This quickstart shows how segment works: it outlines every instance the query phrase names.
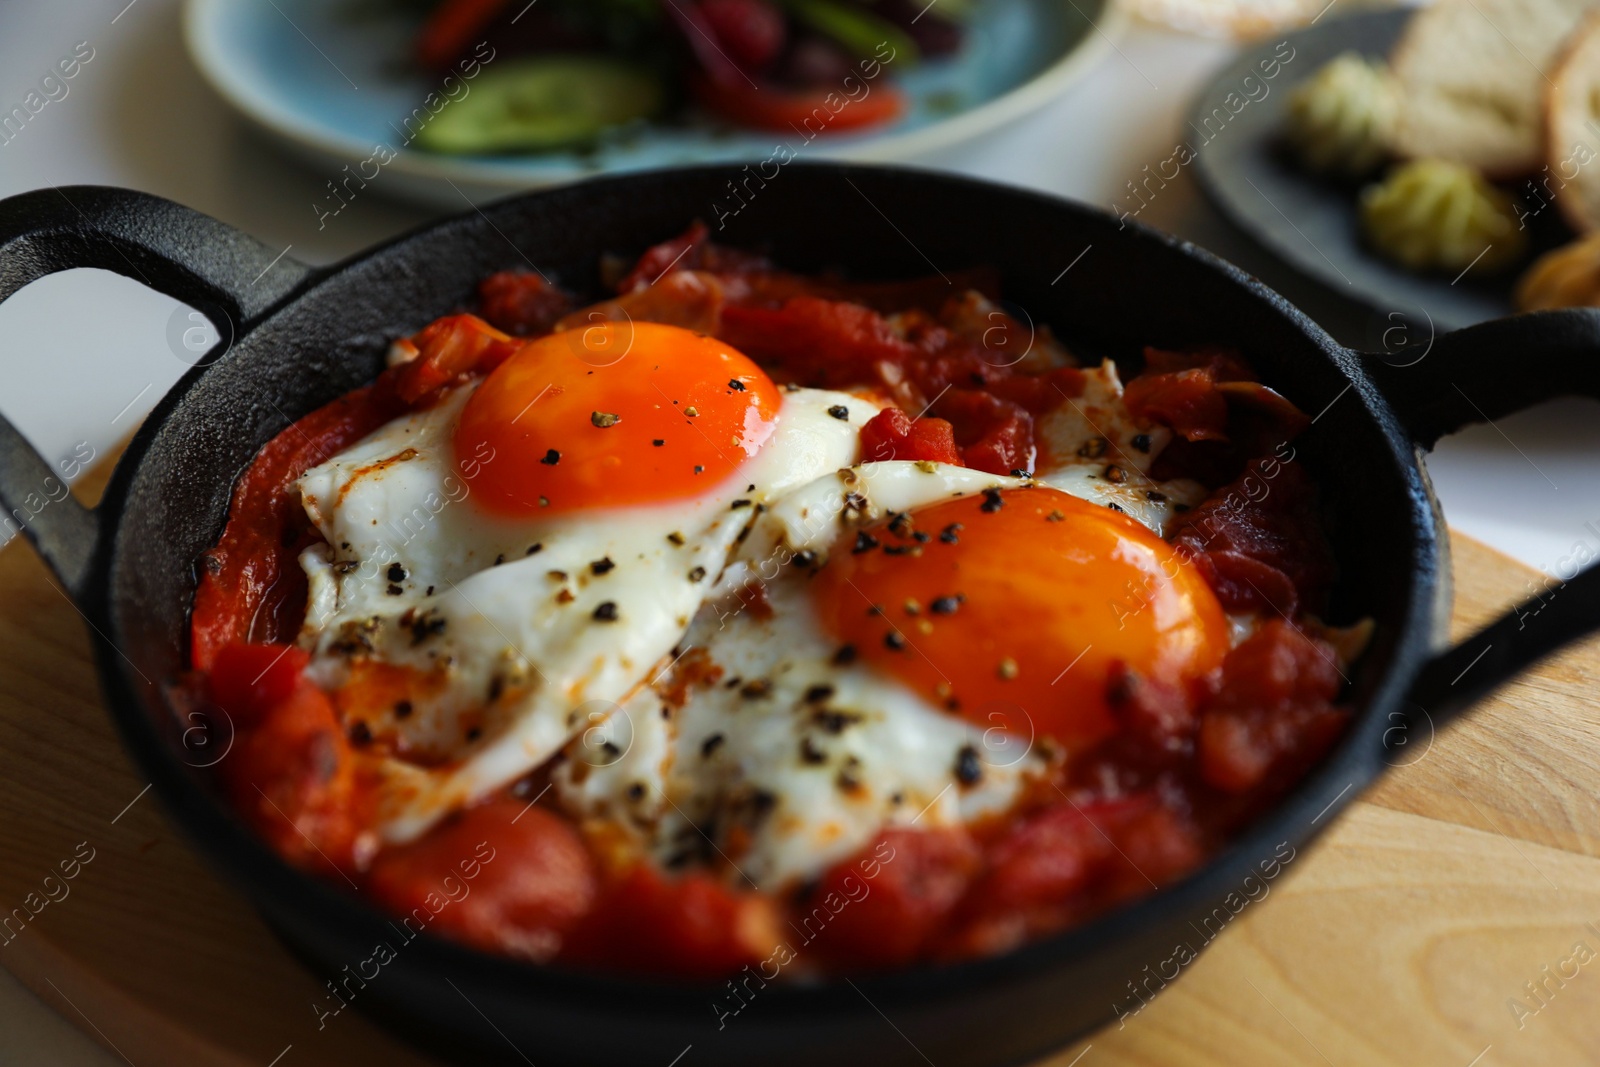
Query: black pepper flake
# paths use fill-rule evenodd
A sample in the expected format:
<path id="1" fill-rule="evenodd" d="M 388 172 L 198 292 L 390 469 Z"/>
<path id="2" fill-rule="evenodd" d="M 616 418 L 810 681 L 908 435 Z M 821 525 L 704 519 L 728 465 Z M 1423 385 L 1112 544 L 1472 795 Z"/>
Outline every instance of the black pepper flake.
<path id="1" fill-rule="evenodd" d="M 982 768 L 977 751 L 971 745 L 961 747 L 957 755 L 955 773 L 958 780 L 964 785 L 972 785 L 978 782 L 982 776 Z"/>
<path id="2" fill-rule="evenodd" d="M 665 439 L 653 439 L 651 444 L 655 447 L 662 447 L 665 443 Z"/>
<path id="3" fill-rule="evenodd" d="M 547 450 L 546 455 L 539 461 L 545 465 L 549 465 L 553 466 L 559 463 L 562 454 L 557 450 L 552 448 Z"/>
<path id="4" fill-rule="evenodd" d="M 544 547 L 542 543 L 535 543 L 528 548 L 525 554 L 527 556 L 531 556 L 541 551 Z"/>
<path id="5" fill-rule="evenodd" d="M 696 583 L 701 582 L 706 576 L 707 572 L 705 567 L 701 566 L 697 566 L 689 571 L 688 575 L 689 581 Z"/>
<path id="6" fill-rule="evenodd" d="M 834 654 L 830 662 L 837 666 L 847 665 L 857 660 L 858 652 L 854 645 L 846 644 L 841 646 Z"/>
<path id="7" fill-rule="evenodd" d="M 1107 453 L 1109 442 L 1105 437 L 1095 437 L 1080 447 L 1077 454 L 1080 458 L 1097 459 L 1102 457 Z"/>
<path id="8" fill-rule="evenodd" d="M 891 517 L 886 527 L 898 537 L 905 538 L 911 535 L 912 520 L 907 512 L 891 512 Z"/>
<path id="9" fill-rule="evenodd" d="M 730 690 L 738 688 L 743 682 L 742 676 L 734 676 L 724 683 L 725 688 Z"/>
<path id="10" fill-rule="evenodd" d="M 1136 435 L 1132 438 L 1130 443 L 1134 449 L 1142 453 L 1149 453 L 1152 443 L 1149 434 L 1141 433 Z"/>
<path id="11" fill-rule="evenodd" d="M 885 634 L 884 641 L 885 646 L 891 650 L 898 651 L 903 650 L 906 646 L 906 640 L 902 634 L 897 630 L 892 630 Z"/>
<path id="12" fill-rule="evenodd" d="M 386 594 L 393 596 L 398 596 L 403 594 L 404 590 L 400 585 L 390 583 L 387 587 Z"/>
<path id="13" fill-rule="evenodd" d="M 745 391 L 746 388 L 743 382 L 737 379 L 730 379 L 728 384 L 730 389 L 740 392 Z"/>
<path id="14" fill-rule="evenodd" d="M 922 550 L 920 546 L 915 544 L 907 545 L 892 545 L 884 546 L 883 550 L 885 554 L 893 556 L 907 556 L 918 557 L 922 555 Z"/>
<path id="15" fill-rule="evenodd" d="M 505 558 L 504 554 L 498 554 L 492 565 L 495 566 L 499 566 L 505 562 Z"/>
<path id="16" fill-rule="evenodd" d="M 392 583 L 397 583 L 404 582 L 408 576 L 406 570 L 402 564 L 398 562 L 394 562 L 389 565 L 387 572 L 388 580 Z"/>
<path id="17" fill-rule="evenodd" d="M 809 687 L 804 694 L 804 701 L 808 703 L 819 703 L 827 700 L 834 694 L 835 690 L 833 686 L 828 684 L 817 684 Z"/>
<path id="18" fill-rule="evenodd" d="M 932 613 L 946 615 L 955 613 L 964 599 L 963 593 L 950 596 L 944 596 L 934 599 L 929 606 Z"/>
<path id="19" fill-rule="evenodd" d="M 361 719 L 353 723 L 348 732 L 351 744 L 357 747 L 364 747 L 372 741 L 371 731 L 366 722 Z"/>
<path id="20" fill-rule="evenodd" d="M 591 414 L 591 424 L 597 428 L 611 428 L 618 424 L 621 420 L 621 416 L 613 413 L 608 413 L 594 410 Z"/>
<path id="21" fill-rule="evenodd" d="M 852 794 L 860 790 L 861 783 L 856 771 L 859 761 L 851 757 L 854 764 L 840 771 L 836 778 L 836 785 L 843 792 Z"/>
<path id="22" fill-rule="evenodd" d="M 704 469 L 705 469 L 703 465 L 695 465 L 693 469 L 693 473 L 697 475 L 703 473 Z"/>
<path id="23" fill-rule="evenodd" d="M 913 531 L 912 536 L 913 540 L 920 544 L 925 544 L 931 542 L 933 536 L 923 531 Z"/>
<path id="24" fill-rule="evenodd" d="M 1104 476 L 1107 480 L 1117 484 L 1121 484 L 1127 481 L 1127 474 L 1120 466 L 1114 465 L 1108 465 L 1104 471 Z"/>
<path id="25" fill-rule="evenodd" d="M 1148 490 L 1145 495 L 1148 500 L 1155 503 L 1161 503 L 1167 500 L 1166 495 L 1156 490 Z"/>
<path id="26" fill-rule="evenodd" d="M 1114 502 L 1108 502 L 1105 506 L 1109 509 L 1119 513 L 1124 513 L 1124 510 L 1121 506 Z"/>
<path id="27" fill-rule="evenodd" d="M 939 540 L 944 543 L 949 544 L 958 544 L 958 533 L 963 529 L 963 524 L 959 523 L 951 523 L 944 528 L 939 535 Z"/>
<path id="28" fill-rule="evenodd" d="M 409 628 L 412 638 L 413 647 L 421 644 L 430 637 L 444 632 L 447 626 L 447 620 L 430 610 L 412 618 L 408 623 L 402 623 Z"/>
<path id="29" fill-rule="evenodd" d="M 749 794 L 747 803 L 752 821 L 758 823 L 768 817 L 777 806 L 778 802 L 777 796 L 769 791 L 758 789 Z"/>
<path id="30" fill-rule="evenodd" d="M 413 714 L 414 708 L 412 702 L 407 700 L 402 700 L 395 704 L 393 712 L 395 718 L 401 720 L 407 719 Z"/>
<path id="31" fill-rule="evenodd" d="M 619 616 L 617 604 L 613 601 L 605 601 L 596 607 L 593 613 L 593 617 L 596 621 L 607 622 L 616 622 Z"/>
<path id="32" fill-rule="evenodd" d="M 991 488 L 984 491 L 984 502 L 980 506 L 980 510 L 986 513 L 995 513 L 1005 505 L 1000 490 L 996 488 Z"/>
<path id="33" fill-rule="evenodd" d="M 730 510 L 736 510 L 749 507 L 753 504 L 752 500 L 740 498 L 733 501 L 730 506 Z"/>
<path id="34" fill-rule="evenodd" d="M 759 699 L 769 695 L 773 687 L 772 682 L 767 679 L 756 679 L 744 684 L 739 691 L 742 698 L 749 699 Z"/>
<path id="35" fill-rule="evenodd" d="M 840 420 L 848 420 L 849 416 L 849 411 L 847 407 L 843 405 L 832 405 L 827 410 L 828 415 Z"/>
<path id="36" fill-rule="evenodd" d="M 858 531 L 854 545 L 852 549 L 852 554 L 861 554 L 878 547 L 880 543 L 875 537 L 865 531 Z"/>
<path id="37" fill-rule="evenodd" d="M 1140 677 L 1133 670 L 1124 670 L 1115 674 L 1107 685 L 1105 693 L 1106 702 L 1114 710 L 1119 710 L 1127 706 L 1132 700 L 1140 684 Z"/>
<path id="38" fill-rule="evenodd" d="M 1021 478 L 1033 478 L 1033 472 L 1022 469 L 1012 469 L 1010 473 L 1012 477 Z"/>
<path id="39" fill-rule="evenodd" d="M 480 739 L 482 735 L 482 727 L 474 726 L 469 728 L 465 732 L 465 740 L 469 742 L 475 742 Z"/>
<path id="40" fill-rule="evenodd" d="M 591 562 L 590 567 L 592 574 L 596 576 L 602 576 L 614 569 L 617 564 L 608 556 Z"/>
<path id="41" fill-rule="evenodd" d="M 800 746 L 800 757 L 803 763 L 814 765 L 826 763 L 827 755 L 816 746 L 812 739 L 808 737 L 803 739 Z"/>
<path id="42" fill-rule="evenodd" d="M 672 544 L 680 547 L 685 544 L 685 540 L 684 535 L 680 532 L 675 531 L 667 534 L 667 540 Z"/>
<path id="43" fill-rule="evenodd" d="M 644 784 L 636 782 L 629 785 L 627 792 L 629 799 L 634 802 L 638 802 L 644 798 L 646 794 L 646 788 Z"/>
<path id="44" fill-rule="evenodd" d="M 701 748 L 702 756 L 708 758 L 715 752 L 717 748 L 723 744 L 725 740 L 724 735 L 720 733 L 716 733 L 707 737 L 703 742 Z"/>
<path id="45" fill-rule="evenodd" d="M 425 591 L 425 595 L 430 597 L 434 595 L 435 590 L 435 586 L 429 585 Z"/>
<path id="46" fill-rule="evenodd" d="M 827 734 L 838 735 L 851 725 L 860 721 L 862 717 L 858 714 L 830 709 L 818 709 L 812 713 L 812 721 Z"/>
<path id="47" fill-rule="evenodd" d="M 815 567 L 818 558 L 816 551 L 809 549 L 804 549 L 795 553 L 792 559 L 792 563 L 798 566 L 809 567 Z"/>

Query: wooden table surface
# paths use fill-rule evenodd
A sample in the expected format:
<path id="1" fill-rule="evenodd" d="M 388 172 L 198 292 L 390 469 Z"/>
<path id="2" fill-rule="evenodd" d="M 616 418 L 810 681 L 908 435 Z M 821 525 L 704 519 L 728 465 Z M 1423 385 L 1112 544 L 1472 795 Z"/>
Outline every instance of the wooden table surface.
<path id="1" fill-rule="evenodd" d="M 1138 1013 L 1045 1061 L 1051 1067 L 1288 1065 L 1485 1067 L 1600 1063 L 1600 639 L 1549 661 L 1444 733 L 1413 738 L 1398 768 L 1353 806 L 1315 847 L 1298 856 L 1181 977 Z M 123 753 L 100 705 L 82 618 L 21 541 L 0 552 L 0 911 L 46 901 L 19 934 L 0 929 L 0 964 L 131 1064 L 211 1067 L 341 1065 L 426 1063 L 355 1013 L 344 1013 L 319 1032 L 311 1008 L 321 984 L 293 961 L 243 901 L 219 883 L 168 822 Z M 1523 595 L 1536 573 L 1475 542 L 1456 536 L 1456 633 L 1465 633 Z"/>

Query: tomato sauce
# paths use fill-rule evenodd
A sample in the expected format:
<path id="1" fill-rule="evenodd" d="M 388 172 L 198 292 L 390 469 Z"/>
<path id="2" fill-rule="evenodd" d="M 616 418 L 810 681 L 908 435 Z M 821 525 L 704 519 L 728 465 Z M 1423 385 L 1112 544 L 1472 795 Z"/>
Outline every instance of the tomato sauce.
<path id="1" fill-rule="evenodd" d="M 379 850 L 371 838 L 370 740 L 303 674 L 309 657 L 294 646 L 307 593 L 297 556 L 320 539 L 292 491 L 298 477 L 402 413 L 428 406 L 445 386 L 494 369 L 528 336 L 619 318 L 692 324 L 752 356 L 778 381 L 866 391 L 895 401 L 861 429 L 863 460 L 925 460 L 1005 473 L 1031 470 L 1037 455 L 1034 417 L 1083 392 L 1085 377 L 1046 330 L 1027 326 L 996 302 L 992 275 L 871 285 L 783 272 L 757 256 L 716 246 L 700 223 L 613 274 L 614 297 L 585 309 L 542 275 L 502 271 L 482 282 L 478 315 L 447 315 L 406 341 L 416 356 L 385 371 L 373 382 L 305 416 L 267 443 L 237 483 L 223 537 L 203 558 L 191 630 L 196 695 L 231 711 L 236 751 L 217 768 L 224 789 L 243 818 L 287 861 L 356 883 L 381 906 L 486 950 L 609 970 L 716 979 L 753 967 L 764 975 L 802 945 L 814 971 L 859 972 L 999 953 L 1181 878 L 1294 784 L 1335 742 L 1347 723 L 1339 658 L 1317 621 L 1337 573 L 1320 524 L 1316 488 L 1288 444 L 1307 422 L 1230 350 L 1146 351 L 1144 371 L 1127 381 L 1125 403 L 1138 417 L 1175 433 L 1157 476 L 1198 478 L 1212 495 L 1178 518 L 1169 541 L 1200 570 L 1226 609 L 1267 617 L 1197 690 L 1172 687 L 1119 666 L 1106 697 L 1117 724 L 1114 735 L 1055 767 L 1007 816 L 956 829 L 895 829 L 786 897 L 726 885 L 705 874 L 663 872 L 596 836 L 520 786 L 453 814 L 412 844 Z"/>

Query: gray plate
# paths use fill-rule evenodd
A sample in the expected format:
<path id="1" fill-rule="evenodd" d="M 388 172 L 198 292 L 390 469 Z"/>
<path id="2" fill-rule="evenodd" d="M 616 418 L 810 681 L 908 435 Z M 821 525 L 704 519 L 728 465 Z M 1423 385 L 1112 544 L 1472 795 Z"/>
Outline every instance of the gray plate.
<path id="1" fill-rule="evenodd" d="M 1518 270 L 1489 276 L 1470 269 L 1461 279 L 1411 273 L 1384 260 L 1362 243 L 1357 213 L 1358 186 L 1319 178 L 1297 168 L 1280 145 L 1290 91 L 1338 54 L 1352 50 L 1372 58 L 1386 58 L 1412 11 L 1390 10 L 1332 18 L 1242 54 L 1196 97 L 1187 131 L 1199 182 L 1212 202 L 1246 234 L 1296 271 L 1378 313 L 1429 322 L 1441 332 L 1513 313 L 1511 292 Z M 1539 211 L 1530 222 L 1534 255 L 1572 239 L 1553 209 Z M 1264 79 L 1262 62 L 1279 62 L 1276 78 Z"/>

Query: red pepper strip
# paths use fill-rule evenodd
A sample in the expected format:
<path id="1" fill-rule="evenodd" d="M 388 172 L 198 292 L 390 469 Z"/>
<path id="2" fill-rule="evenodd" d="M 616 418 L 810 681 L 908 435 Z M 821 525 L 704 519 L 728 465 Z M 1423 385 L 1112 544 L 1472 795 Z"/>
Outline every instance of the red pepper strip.
<path id="1" fill-rule="evenodd" d="M 789 91 L 769 85 L 757 88 L 742 78 L 735 82 L 691 76 L 690 87 L 697 99 L 709 109 L 742 126 L 788 133 L 799 132 L 804 136 L 860 129 L 888 122 L 899 117 L 905 111 L 905 99 L 898 89 L 887 83 L 876 84 L 869 95 L 854 100 L 837 91 L 812 89 Z"/>
<path id="2" fill-rule="evenodd" d="M 429 17 L 415 41 L 415 54 L 420 64 L 431 69 L 445 69 L 466 51 L 473 41 L 483 33 L 506 6 L 510 0 L 446 0 Z"/>
<path id="3" fill-rule="evenodd" d="M 680 29 L 706 76 L 712 82 L 722 87 L 749 86 L 753 84 L 747 74 L 729 58 L 716 42 L 714 29 L 697 6 L 689 0 L 664 0 L 667 12 Z"/>

